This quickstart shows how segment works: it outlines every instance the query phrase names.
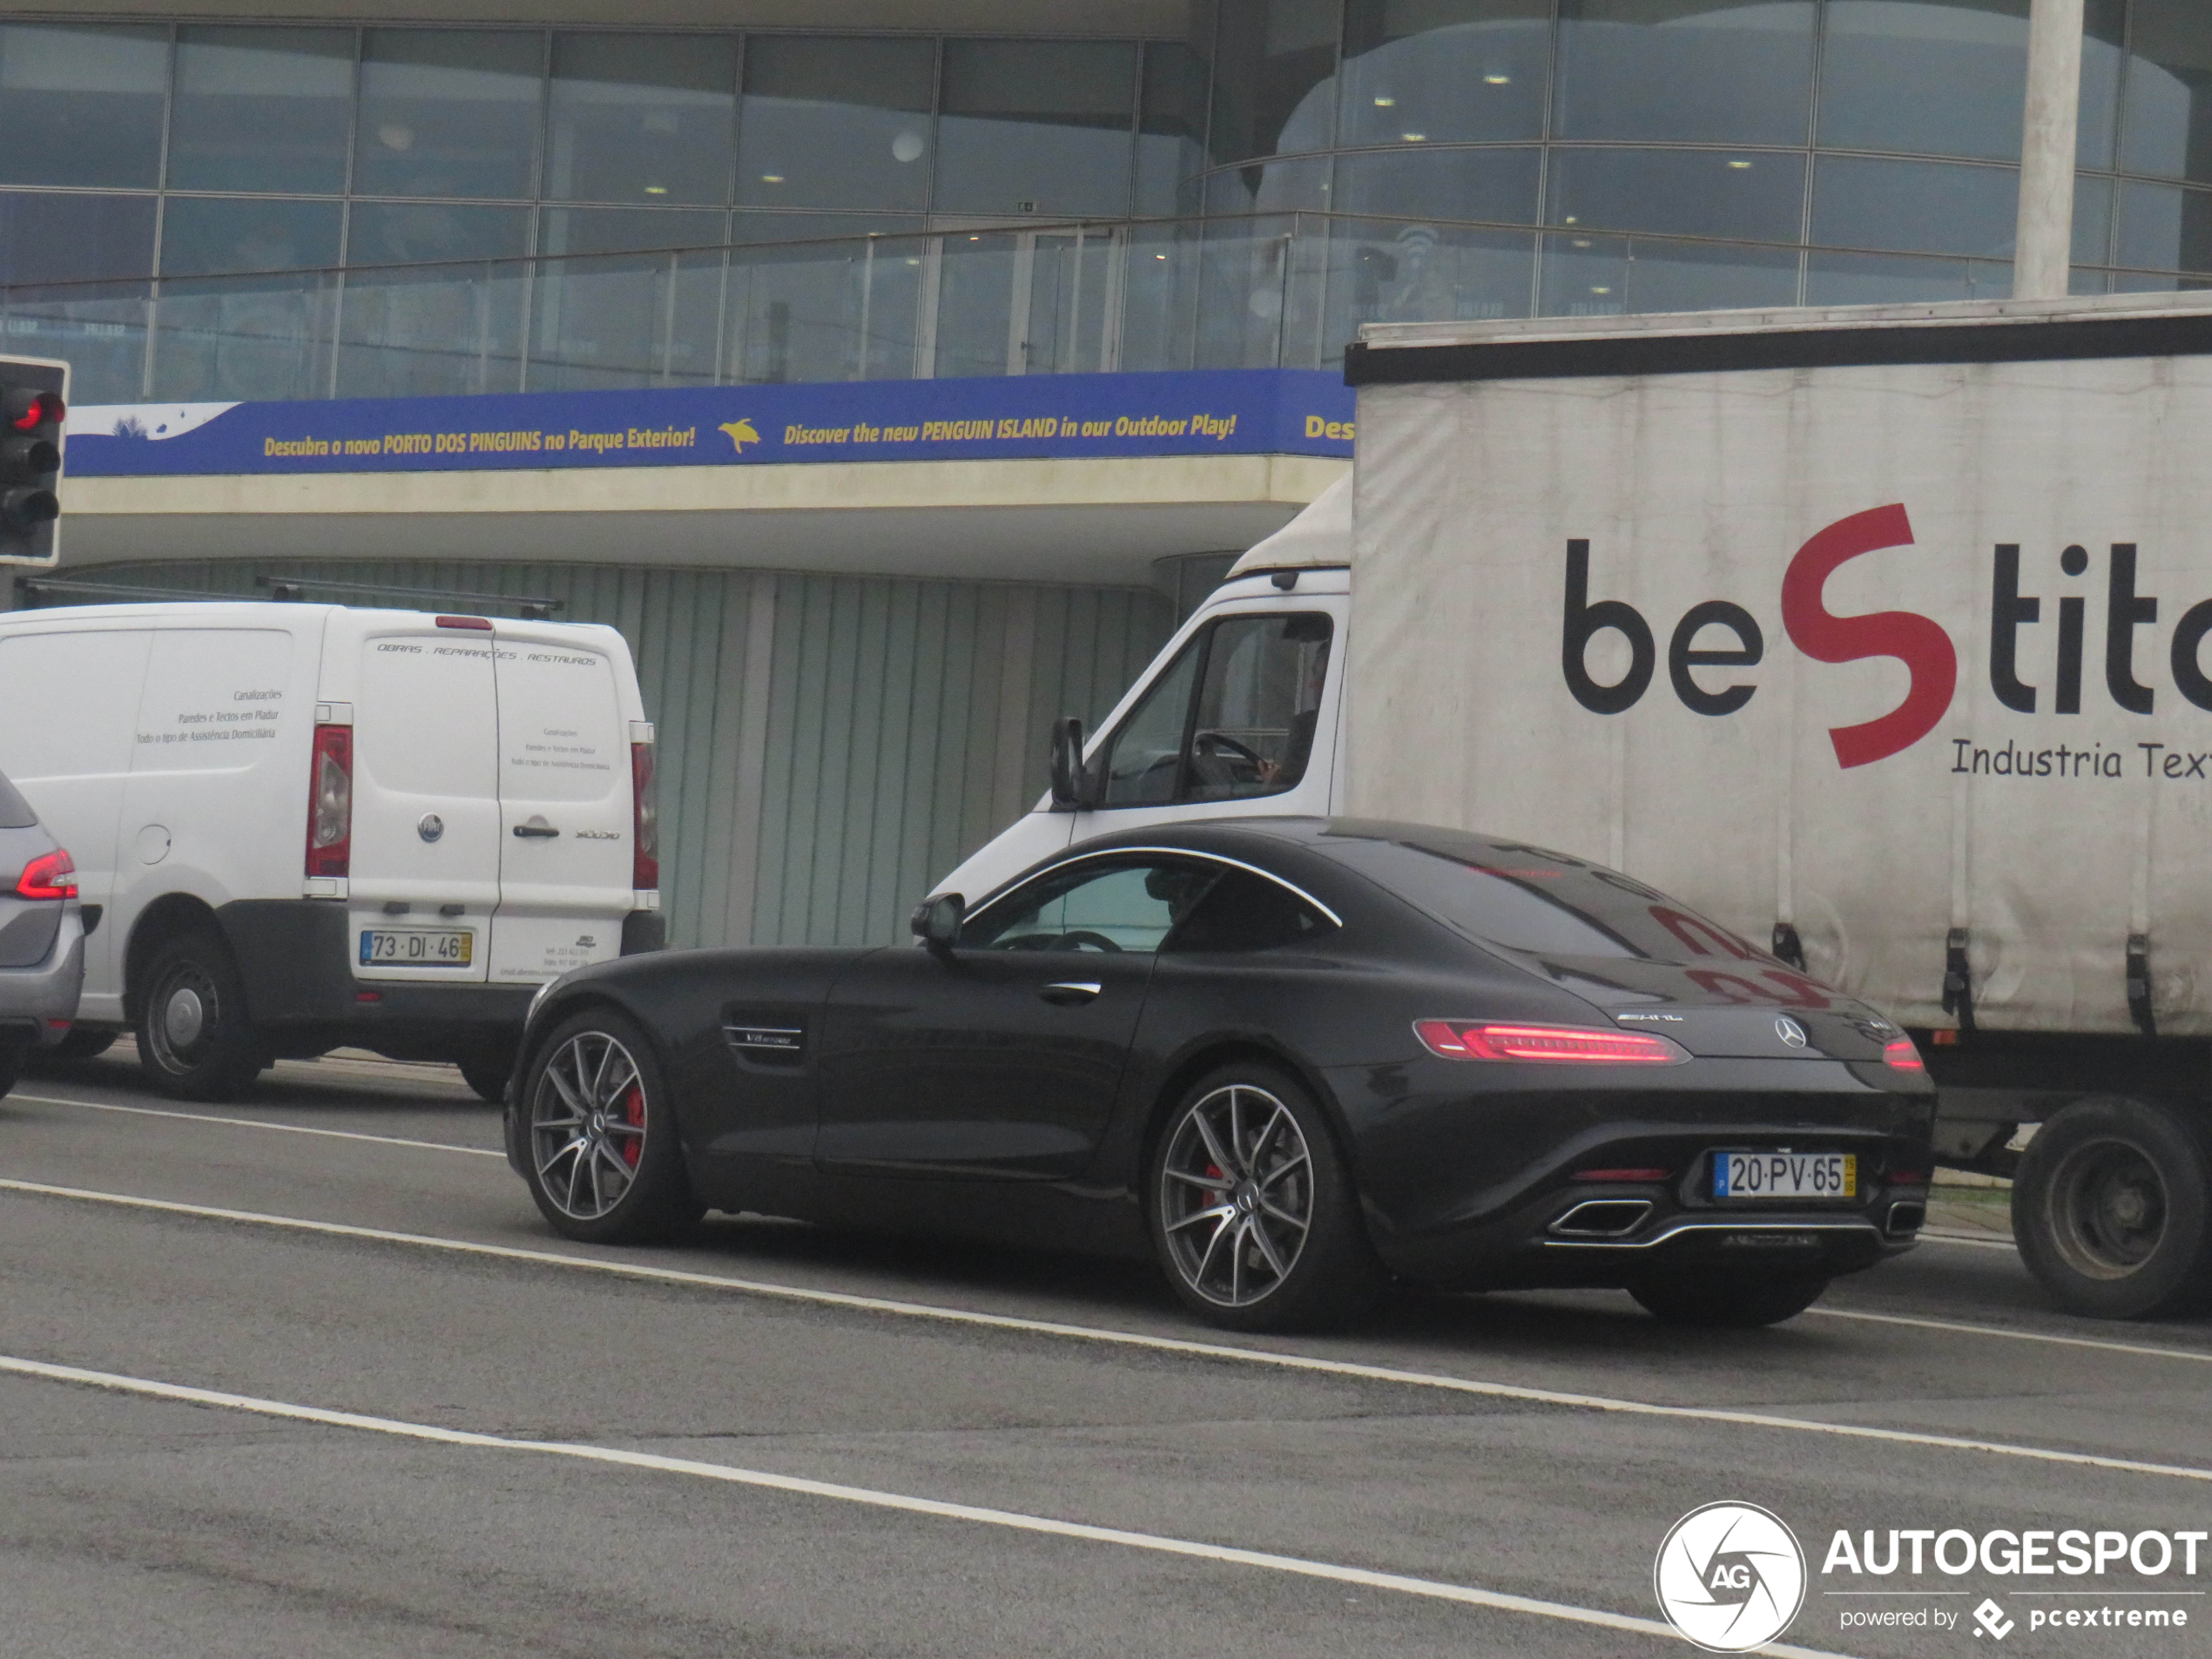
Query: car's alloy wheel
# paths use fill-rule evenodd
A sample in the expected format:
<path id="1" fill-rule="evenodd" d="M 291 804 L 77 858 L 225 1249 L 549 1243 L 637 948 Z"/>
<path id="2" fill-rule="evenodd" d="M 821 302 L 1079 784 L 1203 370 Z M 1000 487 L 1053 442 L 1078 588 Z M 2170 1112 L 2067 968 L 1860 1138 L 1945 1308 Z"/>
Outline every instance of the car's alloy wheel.
<path id="1" fill-rule="evenodd" d="M 1314 1219 L 1312 1157 L 1305 1137 L 1284 1102 L 1258 1087 L 1231 1082 L 1190 1103 L 1175 1130 L 1161 1169 L 1161 1223 L 1177 1271 L 1198 1297 L 1225 1307 L 1243 1308 L 1264 1300 L 1289 1279 L 1305 1248 Z"/>
<path id="2" fill-rule="evenodd" d="M 637 1241 L 665 1237 L 696 1219 L 703 1210 L 691 1195 L 671 1101 L 649 1042 L 634 1022 L 610 1010 L 587 1010 L 565 1022 L 551 1034 L 530 1062 L 521 1094 L 530 1188 L 542 1212 L 563 1234 L 598 1242 Z"/>
<path id="3" fill-rule="evenodd" d="M 1358 1311 L 1383 1278 L 1368 1240 L 1351 1176 L 1320 1106 L 1298 1082 L 1271 1067 L 1252 1063 L 1227 1066 L 1198 1081 L 1173 1109 L 1157 1141 L 1149 1168 L 1148 1212 L 1157 1251 L 1174 1289 L 1185 1304 L 1217 1325 L 1252 1331 L 1317 1327 L 1336 1322 Z"/>

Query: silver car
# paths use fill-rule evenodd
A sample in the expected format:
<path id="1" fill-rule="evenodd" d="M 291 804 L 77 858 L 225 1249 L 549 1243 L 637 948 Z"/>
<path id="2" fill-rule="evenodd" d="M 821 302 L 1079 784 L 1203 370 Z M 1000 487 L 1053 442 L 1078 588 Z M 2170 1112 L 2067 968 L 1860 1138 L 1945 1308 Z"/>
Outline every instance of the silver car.
<path id="1" fill-rule="evenodd" d="M 57 1047 L 67 1037 L 77 1013 L 83 977 L 84 916 L 79 902 L 73 860 L 40 824 L 35 812 L 3 776 L 0 776 L 0 1096 L 13 1087 L 26 1056 L 35 1049 Z"/>

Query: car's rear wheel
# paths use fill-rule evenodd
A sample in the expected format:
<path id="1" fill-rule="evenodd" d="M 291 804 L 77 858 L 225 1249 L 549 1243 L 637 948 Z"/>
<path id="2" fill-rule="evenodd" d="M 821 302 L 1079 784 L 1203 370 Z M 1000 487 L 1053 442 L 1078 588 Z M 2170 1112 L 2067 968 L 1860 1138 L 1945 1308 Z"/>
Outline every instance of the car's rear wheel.
<path id="1" fill-rule="evenodd" d="M 1237 1064 L 1204 1077 L 1177 1102 L 1157 1143 L 1150 1170 L 1148 1208 L 1157 1252 L 1174 1290 L 1187 1305 L 1217 1325 L 1248 1332 L 1312 1328 L 1342 1321 L 1370 1300 L 1383 1278 L 1364 1228 L 1352 1179 L 1317 1102 L 1291 1077 L 1270 1067 Z"/>
<path id="2" fill-rule="evenodd" d="M 1755 1328 L 1784 1322 L 1809 1308 L 1825 1291 L 1831 1276 L 1817 1271 L 1791 1273 L 1656 1277 L 1630 1285 L 1630 1294 L 1656 1317 L 1670 1323 L 1718 1328 Z"/>
<path id="3" fill-rule="evenodd" d="M 0 1098 L 10 1093 L 20 1078 L 27 1051 L 19 1046 L 0 1046 Z"/>
<path id="4" fill-rule="evenodd" d="M 46 1055 L 54 1060 L 66 1062 L 81 1062 L 90 1060 L 105 1053 L 116 1042 L 120 1033 L 110 1028 L 78 1028 L 71 1030 L 60 1043 L 45 1051 Z"/>
<path id="5" fill-rule="evenodd" d="M 697 1220 L 705 1209 L 693 1196 L 685 1168 L 674 1106 L 651 1044 L 637 1023 L 613 1009 L 585 1009 L 562 1022 L 537 1049 L 523 1081 L 521 1099 L 527 1178 L 538 1207 L 555 1230 L 573 1239 L 608 1243 L 646 1242 L 668 1238 Z"/>
<path id="6" fill-rule="evenodd" d="M 212 933 L 192 930 L 158 946 L 148 966 L 134 1029 L 140 1067 L 152 1087 L 171 1097 L 204 1102 L 232 1099 L 246 1089 L 269 1062 L 268 1050 L 249 1022 L 242 981 L 226 945 Z"/>
<path id="7" fill-rule="evenodd" d="M 2067 1311 L 2107 1318 L 2156 1318 L 2200 1310 L 2212 1296 L 2212 1169 L 2196 1132 L 2176 1114 L 2141 1101 L 2107 1096 L 2075 1102 L 2050 1116 L 2027 1143 L 2014 1177 L 2012 1203 L 2014 1233 L 2026 1265 Z"/>

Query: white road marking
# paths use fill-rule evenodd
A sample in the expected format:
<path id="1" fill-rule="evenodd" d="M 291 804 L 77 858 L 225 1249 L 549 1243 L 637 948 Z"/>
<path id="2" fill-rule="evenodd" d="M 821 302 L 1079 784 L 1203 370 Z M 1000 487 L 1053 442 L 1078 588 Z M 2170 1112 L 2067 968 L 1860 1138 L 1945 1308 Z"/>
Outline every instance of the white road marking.
<path id="1" fill-rule="evenodd" d="M 1987 1237 L 1944 1231 L 1931 1231 L 1923 1228 L 1917 1236 L 1925 1242 L 2012 1251 L 2017 1251 L 2017 1244 L 2010 1238 Z"/>
<path id="2" fill-rule="evenodd" d="M 2109 1339 L 2076 1337 L 1912 1316 L 1821 1307 L 1814 1307 L 1806 1312 L 1826 1318 L 1905 1326 L 2154 1358 L 2212 1364 L 2212 1352 L 2183 1350 L 2161 1345 L 2123 1343 Z"/>
<path id="3" fill-rule="evenodd" d="M 2212 1483 L 2212 1467 L 2175 1465 L 2026 1445 L 1734 1409 L 1688 1406 L 1527 1386 L 1312 1356 L 960 1309 L 561 1253 L 0 1178 L 0 1190 L 570 1269 L 882 1314 L 1046 1336 L 1613 1414 L 1711 1423 L 1972 1453 Z"/>
<path id="4" fill-rule="evenodd" d="M 292 1403 L 0 1355 L 0 1372 L 200 1406 L 453 1446 L 537 1453 L 678 1474 L 908 1513 L 1249 1567 L 1673 1640 L 1678 1639 L 1672 1627 L 1658 1621 L 1440 1581 L 1301 1558 L 1094 1525 L 589 1443 L 518 1439 Z M 1756 1651 L 1797 1659 L 1837 1659 L 1817 1651 L 1776 1643 Z"/>
<path id="5" fill-rule="evenodd" d="M 428 1141 L 206 1114 L 26 1094 L 17 1091 L 6 1096 L 7 1100 L 248 1129 L 270 1130 L 503 1159 L 503 1151 Z"/>

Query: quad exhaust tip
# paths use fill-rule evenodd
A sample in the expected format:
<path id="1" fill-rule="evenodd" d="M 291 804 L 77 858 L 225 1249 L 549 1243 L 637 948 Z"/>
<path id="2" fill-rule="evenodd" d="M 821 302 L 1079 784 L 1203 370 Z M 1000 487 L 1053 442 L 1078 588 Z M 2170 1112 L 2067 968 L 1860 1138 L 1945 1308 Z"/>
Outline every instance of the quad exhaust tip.
<path id="1" fill-rule="evenodd" d="M 1624 1237 L 1639 1228 L 1655 1208 L 1651 1201 L 1645 1199 L 1591 1199 L 1577 1204 L 1551 1223 L 1548 1231 L 1557 1237 L 1590 1238 L 1615 1238 Z"/>

